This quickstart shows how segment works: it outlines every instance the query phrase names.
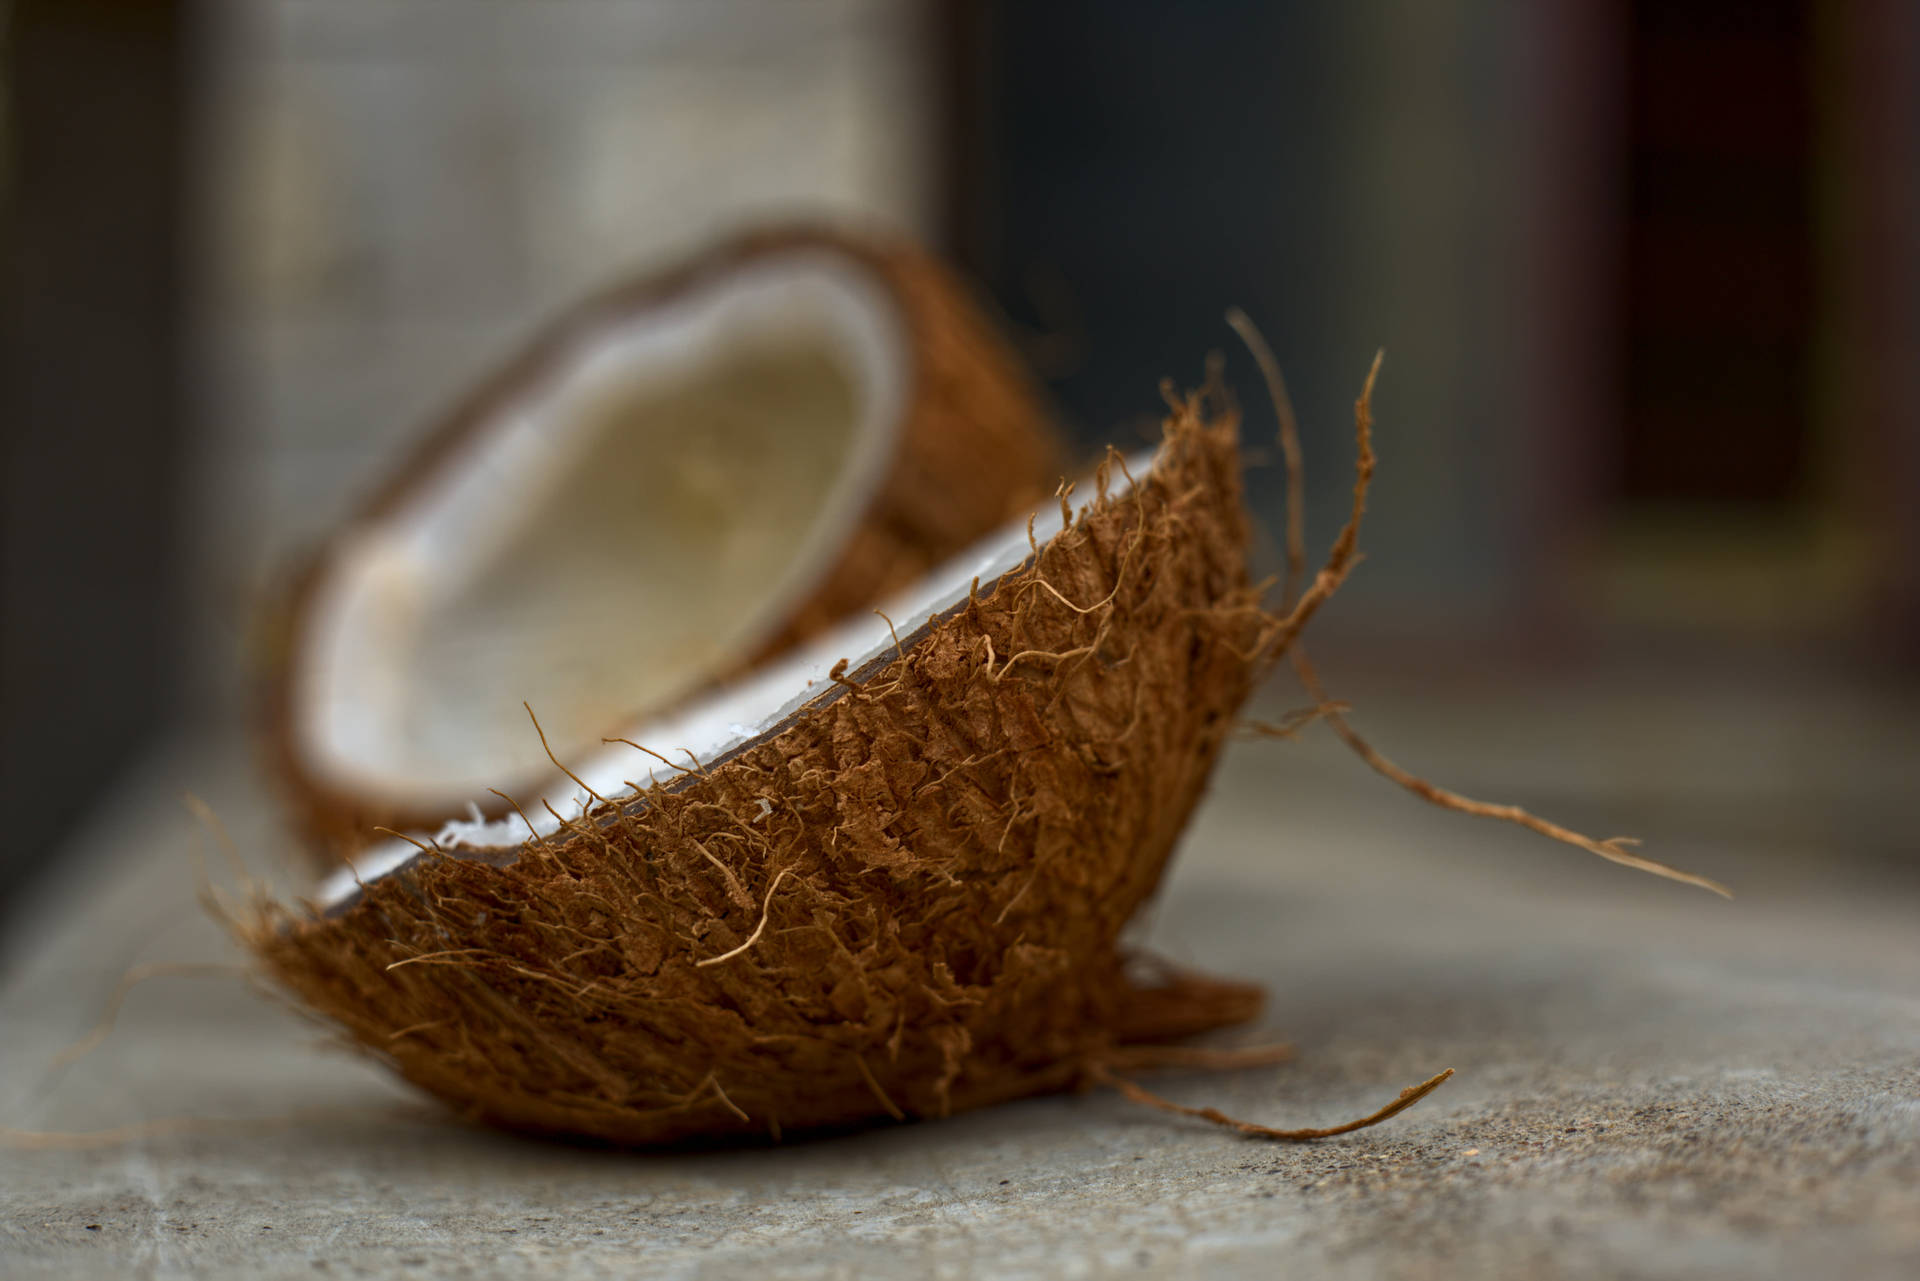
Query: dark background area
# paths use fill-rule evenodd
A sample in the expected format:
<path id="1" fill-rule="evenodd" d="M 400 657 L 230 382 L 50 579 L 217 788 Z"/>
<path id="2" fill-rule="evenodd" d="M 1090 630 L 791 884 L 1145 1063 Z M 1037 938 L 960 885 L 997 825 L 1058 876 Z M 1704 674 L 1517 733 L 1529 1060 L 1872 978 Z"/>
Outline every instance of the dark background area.
<path id="1" fill-rule="evenodd" d="M 0 493 L 4 494 L 0 577 L 0 811 L 9 815 L 0 860 L 0 920 L 20 880 L 53 852 L 131 761 L 150 749 L 176 710 L 188 626 L 184 480 L 191 420 L 186 334 L 191 270 L 186 261 L 188 87 L 193 53 L 186 5 L 155 0 L 24 0 L 8 7 L 5 39 L 4 276 L 0 285 Z"/>
<path id="2" fill-rule="evenodd" d="M 1349 483 L 1348 407 L 1375 348 L 1388 349 L 1372 562 L 1332 626 L 1353 654 L 1453 653 L 1537 665 L 1576 683 L 1597 654 L 1655 664 L 1848 664 L 1870 680 L 1911 680 L 1920 640 L 1920 15 L 1899 0 L 1490 4 L 974 4 L 929 0 L 898 69 L 924 101 L 922 227 L 990 289 L 1088 447 L 1151 429 L 1162 376 L 1197 381 L 1206 350 L 1227 349 L 1257 435 L 1267 421 L 1256 383 L 1219 318 L 1234 303 L 1254 314 L 1283 358 L 1307 427 L 1311 527 L 1324 547 Z M 213 157 L 238 126 L 210 66 L 232 54 L 230 6 L 28 0 L 6 10 L 3 249 L 4 598 L 0 600 L 0 799 L 10 819 L 0 859 L 0 917 L 129 766 L 181 727 L 237 715 L 244 601 L 208 618 L 220 556 L 247 557 L 256 535 L 208 506 L 205 458 L 244 453 L 246 430 L 207 388 L 208 348 L 290 390 L 263 413 L 328 439 L 373 416 L 349 398 L 320 418 L 277 349 L 226 341 L 202 305 L 227 229 L 208 212 Z M 485 145 L 392 160 L 399 208 L 471 208 L 457 231 L 481 245 L 519 226 L 491 194 L 491 151 Z M 502 37 L 407 102 L 450 118 L 479 114 L 535 163 L 545 150 L 509 107 L 460 87 L 511 77 L 525 43 Z M 316 291 L 377 316 L 408 286 L 408 238 L 313 267 Z M 418 422 L 390 408 L 445 400 L 493 348 L 478 339 L 416 369 L 370 429 L 399 442 Z M 464 281 L 444 302 L 508 336 L 529 327 L 550 299 L 487 291 Z M 360 60 L 374 69 L 449 15 L 351 28 Z M 348 65 L 321 18 L 290 4 L 279 36 L 325 46 L 313 65 Z M 290 328 L 351 382 L 354 349 L 331 328 Z M 386 130 L 362 123 L 329 136 L 334 151 L 380 156 Z M 744 115 L 780 113 L 777 77 L 749 98 Z M 1252 492 L 1271 522 L 1281 487 L 1270 470 Z M 742 215 L 717 182 L 712 225 Z"/>
<path id="3" fill-rule="evenodd" d="M 1778 0 L 1649 0 L 1633 3 L 1458 8 L 1480 23 L 1412 59 L 1461 57 L 1452 102 L 1473 134 L 1464 162 L 1436 186 L 1419 160 L 1421 91 L 1411 74 L 1396 102 L 1392 6 L 1214 5 L 1196 13 L 1150 4 L 948 6 L 954 173 L 946 236 L 1019 322 L 1046 333 L 1056 389 L 1093 442 L 1116 423 L 1152 419 L 1151 387 L 1168 370 L 1193 380 L 1193 353 L 1221 341 L 1217 317 L 1234 303 L 1263 319 L 1307 420 L 1315 528 L 1336 528 L 1344 492 L 1345 405 L 1375 344 L 1389 350 L 1382 409 L 1446 443 L 1435 455 L 1389 436 L 1378 520 L 1446 518 L 1385 537 L 1429 549 L 1403 569 L 1478 601 L 1463 630 L 1483 633 L 1491 616 L 1522 622 L 1540 644 L 1616 620 L 1657 633 L 1702 632 L 1733 648 L 1780 643 L 1912 657 L 1916 598 L 1914 348 L 1920 277 L 1915 16 L 1901 6 Z M 1409 223 L 1454 209 L 1481 225 L 1452 244 L 1471 280 L 1370 280 L 1365 263 L 1396 249 L 1355 215 L 1353 170 L 1381 140 L 1398 166 L 1384 176 Z M 1387 571 L 1387 608 L 1423 596 L 1420 585 Z M 1402 396 L 1407 385 L 1452 396 L 1436 405 Z M 1384 93 L 1370 128 L 1355 98 Z M 1456 349 L 1452 369 L 1438 369 L 1432 348 Z M 1452 631 L 1449 603 L 1423 600 Z M 1271 476 L 1255 492 L 1267 507 L 1276 501 Z"/>

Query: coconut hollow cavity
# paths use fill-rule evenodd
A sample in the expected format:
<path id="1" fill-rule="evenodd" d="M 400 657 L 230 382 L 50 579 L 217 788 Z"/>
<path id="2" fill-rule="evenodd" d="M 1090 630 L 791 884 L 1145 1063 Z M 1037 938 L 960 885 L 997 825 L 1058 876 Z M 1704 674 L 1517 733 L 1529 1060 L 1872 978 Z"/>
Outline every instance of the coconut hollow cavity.
<path id="1" fill-rule="evenodd" d="M 639 282 L 578 307 L 473 396 L 303 576 L 279 629 L 268 704 L 274 753 L 303 827 L 329 852 L 351 853 L 379 827 L 432 827 L 451 817 L 509 813 L 492 789 L 536 793 L 555 771 L 524 719 L 522 700 L 537 708 L 556 752 L 577 758 L 621 726 L 680 704 L 909 583 L 1043 497 L 1059 476 L 1053 439 L 1025 376 L 958 287 L 937 265 L 909 249 L 819 230 L 751 236 L 665 276 Z"/>
<path id="2" fill-rule="evenodd" d="M 1451 1074 L 1442 1072 L 1360 1121 L 1322 1129 L 1277 1129 L 1162 1100 L 1127 1078 L 1134 1068 L 1272 1063 L 1279 1054 L 1188 1049 L 1163 1042 L 1253 1018 L 1262 994 L 1248 985 L 1148 967 L 1122 947 L 1122 931 L 1154 888 L 1244 699 L 1350 572 L 1372 462 L 1367 393 L 1355 407 L 1360 450 L 1353 511 L 1325 567 L 1277 614 L 1247 580 L 1237 415 L 1222 393 L 1176 400 L 1154 457 L 1101 469 L 1091 498 L 948 569 L 898 608 L 909 629 L 836 634 L 747 686 L 625 745 L 633 785 L 610 786 L 611 755 L 574 774 L 575 791 L 514 808 L 518 825 L 460 824 L 371 853 L 310 912 L 269 905 L 239 929 L 267 973 L 401 1074 L 478 1121 L 629 1146 L 715 1141 L 933 1116 L 1040 1092 L 1108 1084 L 1133 1100 L 1265 1138 L 1313 1139 L 1380 1122 L 1417 1102 Z M 806 688 L 805 670 L 843 642 L 849 655 Z M 1560 838 L 1639 865 L 1638 857 L 1555 828 Z M 1458 810 L 1475 805 L 1436 788 L 1425 798 Z M 698 741 L 714 754 L 671 750 Z"/>

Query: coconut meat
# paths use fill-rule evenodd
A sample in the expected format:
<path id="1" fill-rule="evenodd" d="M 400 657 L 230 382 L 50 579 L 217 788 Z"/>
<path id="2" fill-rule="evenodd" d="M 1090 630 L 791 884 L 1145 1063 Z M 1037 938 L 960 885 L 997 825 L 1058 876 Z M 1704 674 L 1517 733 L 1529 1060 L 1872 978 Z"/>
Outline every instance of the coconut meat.
<path id="1" fill-rule="evenodd" d="M 825 573 L 882 482 L 907 405 L 910 353 L 897 304 L 862 265 L 809 248 L 753 262 L 671 300 L 581 326 L 540 374 L 466 437 L 395 510 L 348 533 L 316 586 L 293 683 L 292 732 L 309 768 L 329 785 L 357 794 L 455 811 L 490 787 L 553 771 L 521 703 L 530 704 L 563 761 L 594 750 L 622 712 L 666 706 L 694 691 L 770 636 Z"/>
<path id="2" fill-rule="evenodd" d="M 964 603 L 976 579 L 985 593 L 1000 578 L 1023 565 L 1032 553 L 1027 521 L 1014 523 L 946 563 L 872 615 L 851 618 L 763 668 L 670 716 L 645 720 L 621 736 L 667 757 L 673 765 L 619 742 L 569 764 L 586 788 L 569 781 L 536 797 L 518 798 L 522 812 L 497 821 L 452 821 L 430 837 L 430 844 L 448 852 L 513 849 L 532 836 L 545 836 L 560 829 L 559 815 L 572 819 L 585 813 L 599 798 L 628 798 L 652 784 L 669 782 L 682 771 L 712 763 L 773 731 L 808 703 L 832 691 L 831 668 L 845 657 L 852 672 L 889 656 L 924 623 Z M 324 909 L 354 898 L 360 885 L 394 872 L 420 854 L 420 845 L 410 840 L 389 840 L 368 849 L 325 881 L 317 901 Z M 1151 452 L 1129 458 L 1125 474 L 1111 478 L 1110 491 L 1123 494 L 1152 470 Z M 1063 528 L 1063 512 L 1054 504 L 1034 515 L 1031 536 L 1042 543 Z M 1094 486 L 1082 484 L 1080 492 L 1091 495 Z"/>

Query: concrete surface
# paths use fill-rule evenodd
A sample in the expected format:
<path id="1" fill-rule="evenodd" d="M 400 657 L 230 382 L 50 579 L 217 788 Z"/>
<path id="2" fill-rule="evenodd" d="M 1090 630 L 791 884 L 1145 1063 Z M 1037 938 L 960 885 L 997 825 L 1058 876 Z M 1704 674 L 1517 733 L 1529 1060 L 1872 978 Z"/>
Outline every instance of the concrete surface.
<path id="1" fill-rule="evenodd" d="M 1031 1101 L 956 1119 L 777 1149 L 657 1157 L 576 1150 L 473 1130 L 452 1122 L 229 977 L 162 978 L 135 990 L 112 1037 L 64 1072 L 53 1057 L 92 1024 L 120 972 L 135 962 L 232 959 L 193 901 L 187 849 L 200 839 L 177 794 L 200 790 L 262 866 L 281 841 L 244 755 L 227 739 L 185 743 L 99 814 L 44 897 L 41 918 L 9 940 L 0 1014 L 0 1123 L 22 1130 L 89 1131 L 171 1117 L 253 1119 L 64 1150 L 14 1137 L 0 1145 L 0 1277 L 665 1276 L 1204 1277 L 1909 1277 L 1920 1274 L 1920 856 L 1914 837 L 1919 705 L 1912 695 L 1728 674 L 1715 687 L 1610 677 L 1555 691 L 1451 682 L 1441 691 L 1346 686 L 1383 745 L 1417 769 L 1584 824 L 1647 835 L 1650 852 L 1736 885 L 1733 905 L 1405 799 L 1325 743 L 1236 746 L 1150 924 L 1151 939 L 1175 958 L 1266 981 L 1274 994 L 1265 1023 L 1240 1040 L 1288 1039 L 1301 1057 L 1283 1069 L 1154 1077 L 1165 1094 L 1278 1124 L 1323 1124 L 1363 1113 L 1445 1065 L 1459 1074 L 1430 1099 L 1381 1128 L 1307 1146 L 1266 1144 L 1140 1109 L 1110 1094 Z"/>

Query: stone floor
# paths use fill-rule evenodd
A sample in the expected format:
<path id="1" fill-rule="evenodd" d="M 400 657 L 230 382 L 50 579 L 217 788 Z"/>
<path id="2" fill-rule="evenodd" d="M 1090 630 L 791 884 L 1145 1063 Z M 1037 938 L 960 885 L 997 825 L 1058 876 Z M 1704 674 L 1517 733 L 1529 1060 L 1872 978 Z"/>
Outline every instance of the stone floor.
<path id="1" fill-rule="evenodd" d="M 56 1053 L 89 1028 L 128 965 L 233 959 L 194 902 L 189 852 L 201 838 L 178 793 L 200 791 L 263 868 L 283 845 L 252 769 L 229 737 L 190 738 L 161 756 L 77 837 L 30 926 L 7 941 L 0 1026 L 0 1216 L 0 1274 L 10 1278 L 120 1276 L 795 1276 L 1912 1277 L 1920 1271 L 1920 697 L 1904 692 L 1728 671 L 1682 681 L 1615 673 L 1552 688 L 1450 679 L 1441 693 L 1356 681 L 1366 726 L 1413 768 L 1586 825 L 1647 835 L 1650 853 L 1734 884 L 1733 904 L 1408 800 L 1326 744 L 1245 743 L 1231 751 L 1148 929 L 1172 957 L 1267 982 L 1273 1000 L 1253 1039 L 1289 1039 L 1300 1058 L 1282 1069 L 1157 1077 L 1166 1095 L 1276 1124 L 1324 1124 L 1366 1112 L 1444 1066 L 1458 1074 L 1430 1099 L 1378 1129 L 1304 1146 L 1252 1141 L 1099 1094 L 1032 1101 L 953 1119 L 774 1149 L 663 1157 L 583 1151 L 474 1130 L 452 1122 L 224 972 L 158 979 L 133 991 L 117 1028 L 92 1054 L 59 1071 Z M 91 1131 L 173 1117 L 193 1124 L 70 1149 L 21 1133 Z"/>

